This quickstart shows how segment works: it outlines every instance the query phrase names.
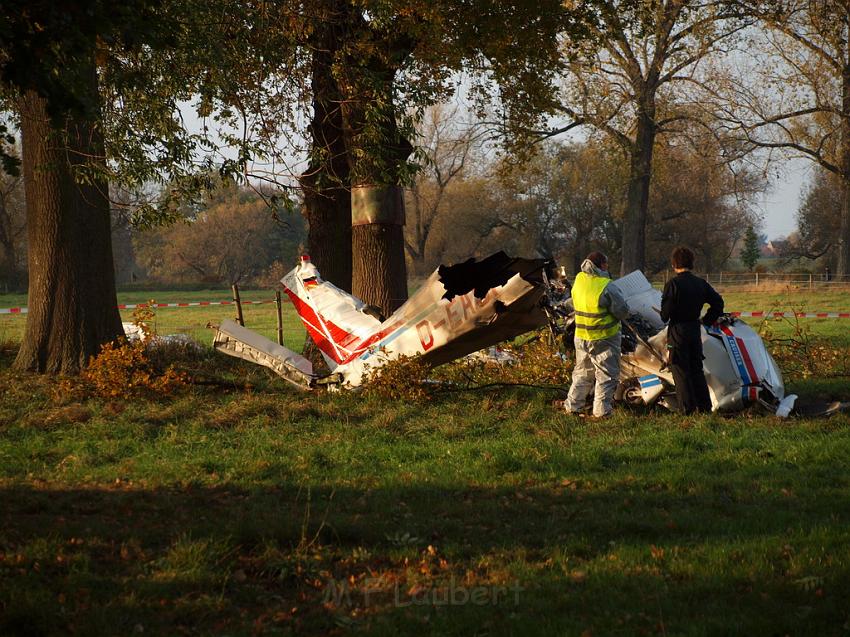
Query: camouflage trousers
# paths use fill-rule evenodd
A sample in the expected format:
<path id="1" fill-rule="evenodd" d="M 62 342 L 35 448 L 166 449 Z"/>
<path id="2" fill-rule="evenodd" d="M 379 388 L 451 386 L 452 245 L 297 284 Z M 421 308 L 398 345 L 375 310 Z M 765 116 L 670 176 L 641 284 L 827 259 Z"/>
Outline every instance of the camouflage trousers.
<path id="1" fill-rule="evenodd" d="M 619 333 L 611 337 L 592 341 L 575 338 L 576 361 L 568 396 L 564 404 L 566 412 L 579 412 L 584 410 L 588 395 L 593 391 L 593 415 L 599 417 L 607 416 L 612 411 L 612 401 L 619 381 L 621 346 L 621 337 Z"/>

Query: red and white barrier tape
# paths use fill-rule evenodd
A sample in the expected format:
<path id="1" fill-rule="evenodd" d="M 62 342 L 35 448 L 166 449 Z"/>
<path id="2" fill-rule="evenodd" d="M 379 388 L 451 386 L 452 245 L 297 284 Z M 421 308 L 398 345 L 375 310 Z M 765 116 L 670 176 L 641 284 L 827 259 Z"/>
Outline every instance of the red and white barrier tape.
<path id="1" fill-rule="evenodd" d="M 818 312 L 768 311 L 735 311 L 729 313 L 736 317 L 753 318 L 781 318 L 785 317 L 812 318 L 837 318 L 850 319 L 850 312 Z M 191 307 L 224 306 L 235 305 L 235 301 L 198 301 L 200 302 L 168 303 L 153 303 L 154 308 L 176 308 Z M 0 314 L 25 314 L 29 311 L 27 307 L 17 307 L 13 308 L 0 308 Z M 271 304 L 276 303 L 274 299 L 269 300 L 241 301 L 242 305 L 250 305 Z M 138 304 L 119 304 L 117 309 L 126 310 L 149 306 L 145 303 Z M 288 303 L 288 298 L 282 300 Z"/>
<path id="2" fill-rule="evenodd" d="M 850 312 L 795 312 L 791 311 L 787 312 L 781 311 L 736 311 L 729 313 L 736 317 L 771 318 L 795 317 L 802 318 L 850 318 Z"/>
<path id="3" fill-rule="evenodd" d="M 235 301 L 201 301 L 197 302 L 157 303 L 152 304 L 152 307 L 159 308 L 175 308 L 192 307 L 223 306 L 236 305 Z M 18 307 L 14 308 L 0 308 L 0 314 L 24 314 L 28 313 L 28 307 Z M 250 305 L 271 304 L 275 303 L 275 299 L 269 300 L 245 300 L 241 301 L 241 305 Z M 143 303 L 138 304 L 120 304 L 117 306 L 119 310 L 128 310 L 143 307 L 147 307 L 151 304 Z"/>

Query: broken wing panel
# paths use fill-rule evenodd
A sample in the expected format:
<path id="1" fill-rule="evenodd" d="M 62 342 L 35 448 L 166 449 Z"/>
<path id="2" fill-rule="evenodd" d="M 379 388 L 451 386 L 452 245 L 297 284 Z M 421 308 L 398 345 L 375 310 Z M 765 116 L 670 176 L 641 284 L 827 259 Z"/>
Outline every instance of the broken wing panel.
<path id="1" fill-rule="evenodd" d="M 302 356 L 230 320 L 224 320 L 215 333 L 213 348 L 223 353 L 268 367 L 290 383 L 302 389 L 310 389 L 316 379 L 311 362 Z"/>
<path id="2" fill-rule="evenodd" d="M 355 387 L 361 384 L 366 373 L 401 355 L 422 355 L 424 361 L 431 365 L 441 364 L 544 325 L 546 317 L 539 304 L 546 288 L 542 272 L 546 264 L 543 260 L 513 259 L 501 252 L 479 262 L 472 259 L 456 266 L 442 266 L 390 317 L 382 323 L 363 311 L 367 308 L 362 301 L 322 280 L 316 268 L 306 258 L 281 280 L 310 336 L 322 352 L 332 370 L 339 375 L 345 385 Z"/>
<path id="3" fill-rule="evenodd" d="M 608 284 L 615 287 L 623 294 L 630 312 L 639 315 L 655 330 L 662 330 L 664 324 L 657 309 L 661 307 L 661 301 L 662 293 L 653 287 L 642 271 L 637 270 Z"/>

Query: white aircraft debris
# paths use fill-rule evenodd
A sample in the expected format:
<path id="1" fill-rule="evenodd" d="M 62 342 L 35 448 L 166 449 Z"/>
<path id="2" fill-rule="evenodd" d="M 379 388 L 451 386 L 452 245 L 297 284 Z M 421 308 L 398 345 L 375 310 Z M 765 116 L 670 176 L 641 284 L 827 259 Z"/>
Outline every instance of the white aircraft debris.
<path id="1" fill-rule="evenodd" d="M 758 334 L 748 324 L 725 314 L 716 324 L 702 330 L 705 375 L 714 412 L 736 412 L 756 402 L 780 416 L 789 414 L 797 397 L 793 395 L 786 396 L 781 372 Z M 667 360 L 667 330 L 657 309 L 661 306 L 661 292 L 653 287 L 641 272 L 636 271 L 611 283 L 621 290 L 632 314 L 624 335 L 623 354 L 621 360 L 621 381 L 617 397 L 627 403 L 651 405 L 658 403 L 670 409 L 677 409 L 673 379 Z"/>
<path id="2" fill-rule="evenodd" d="M 319 385 L 354 389 L 363 383 L 371 371 L 402 355 L 420 355 L 425 363 L 435 367 L 544 326 L 571 342 L 573 321 L 568 285 L 550 260 L 511 258 L 501 251 L 485 259 L 438 268 L 406 303 L 386 319 L 360 300 L 324 280 L 306 255 L 282 280 L 283 287 L 331 371 L 329 375 L 319 376 L 308 359 L 229 320 L 216 329 L 214 349 L 266 366 L 297 387 L 308 390 Z M 796 395 L 786 395 L 781 372 L 757 333 L 744 322 L 725 314 L 716 325 L 703 329 L 704 367 L 714 412 L 734 412 L 756 404 L 783 418 L 795 409 Z M 641 272 L 636 271 L 612 283 L 622 291 L 632 315 L 625 323 L 620 385 L 616 399 L 627 404 L 677 408 L 672 375 L 667 365 L 666 328 L 659 315 L 661 296 Z"/>
<path id="3" fill-rule="evenodd" d="M 330 377 L 318 378 L 307 359 L 229 321 L 221 323 L 213 345 L 220 351 L 266 365 L 297 386 L 306 387 L 322 384 L 351 388 L 360 386 L 370 372 L 401 355 L 421 355 L 424 362 L 432 366 L 440 365 L 546 325 L 547 318 L 540 304 L 546 290 L 546 261 L 511 258 L 500 252 L 480 261 L 471 260 L 454 266 L 442 266 L 391 316 L 383 320 L 360 300 L 321 278 L 317 269 L 306 257 L 282 279 L 284 289 L 331 371 Z"/>

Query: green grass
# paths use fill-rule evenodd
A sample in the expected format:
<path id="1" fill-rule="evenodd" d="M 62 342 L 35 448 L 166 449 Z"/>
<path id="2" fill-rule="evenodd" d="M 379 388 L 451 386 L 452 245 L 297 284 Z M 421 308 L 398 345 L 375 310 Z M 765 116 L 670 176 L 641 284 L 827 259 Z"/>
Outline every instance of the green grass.
<path id="1" fill-rule="evenodd" d="M 779 310 L 802 309 L 806 311 L 850 311 L 850 289 L 830 289 L 786 288 L 776 287 L 755 291 L 736 291 L 734 287 L 721 289 L 728 310 L 771 310 L 775 308 Z"/>
<path id="2" fill-rule="evenodd" d="M 519 389 L 439 395 L 423 403 L 386 402 L 356 394 L 301 394 L 256 367 L 208 353 L 197 364 L 252 383 L 251 392 L 199 387 L 173 399 L 120 401 L 72 398 L 52 379 L 11 373 L 7 349 L 0 367 L 0 634 L 167 635 L 179 634 L 576 635 L 843 634 L 850 626 L 850 471 L 850 418 L 781 421 L 761 416 L 683 418 L 662 412 L 646 415 L 621 413 L 606 422 L 586 422 L 556 413 L 547 405 L 556 392 Z M 790 388 L 806 397 L 833 397 L 847 392 L 846 382 L 808 380 Z M 473 594 L 478 603 L 438 604 L 452 590 L 456 603 Z"/>
<path id="3" fill-rule="evenodd" d="M 187 365 L 248 387 L 194 386 L 185 394 L 164 400 L 108 400 L 75 396 L 55 380 L 9 371 L 14 348 L 7 340 L 0 363 L 0 635 L 163 635 L 350 634 L 387 635 L 593 635 L 845 634 L 850 628 L 850 418 L 780 420 L 755 414 L 685 418 L 663 412 L 624 414 L 600 423 L 569 418 L 548 407 L 558 391 L 519 389 L 437 395 L 421 403 L 389 402 L 354 394 L 299 394 L 262 368 L 207 351 Z M 187 331 L 211 339 L 203 324 L 234 315 L 231 307 L 158 310 L 158 332 Z M 850 399 L 847 379 L 813 379 L 788 386 L 804 400 Z M 226 292 L 142 293 L 121 302 L 228 299 Z M 274 305 L 245 307 L 247 325 L 274 338 Z M 847 345 L 843 321 L 810 321 L 813 332 Z M 285 304 L 288 344 L 298 350 L 304 335 L 290 306 Z M 0 340 L 14 339 L 15 315 L 0 325 Z M 268 299 L 268 291 L 242 296 Z"/>
<path id="4" fill-rule="evenodd" d="M 219 323 L 224 319 L 235 319 L 236 309 L 233 305 L 180 308 L 158 308 L 154 329 L 160 334 L 186 333 L 201 343 L 208 343 L 212 341 L 213 332 L 206 328 L 207 322 Z M 231 301 L 230 290 L 201 290 L 192 291 L 122 292 L 118 295 L 119 304 L 132 304 L 145 303 L 152 299 L 160 303 L 208 301 Z M 245 325 L 271 339 L 276 341 L 277 325 L 275 306 L 271 303 L 260 305 L 243 305 Z M 285 344 L 298 352 L 303 346 L 305 331 L 292 306 L 284 294 L 283 313 Z M 27 315 L 0 315 L 0 341 L 21 341 Z M 270 290 L 244 290 L 239 292 L 242 300 L 265 301 L 274 299 L 274 292 Z M 0 308 L 26 306 L 26 295 L 0 295 Z M 122 320 L 129 322 L 133 321 L 133 310 L 125 310 L 121 312 Z"/>
<path id="5" fill-rule="evenodd" d="M 850 290 L 800 290 L 746 292 L 724 291 L 727 310 L 770 310 L 775 308 L 785 310 L 802 307 L 807 310 L 850 311 Z M 187 333 L 200 342 L 209 343 L 213 333 L 205 327 L 208 322 L 216 323 L 226 318 L 235 318 L 235 308 L 231 306 L 209 306 L 190 308 L 162 308 L 157 311 L 156 331 L 161 334 Z M 230 290 L 201 290 L 192 291 L 122 292 L 117 296 L 120 304 L 142 303 L 154 298 L 158 303 L 231 300 Z M 246 326 L 272 339 L 276 339 L 276 317 L 273 303 L 261 305 L 247 305 L 243 307 Z M 832 339 L 850 346 L 850 319 L 801 319 L 814 335 Z M 305 332 L 293 308 L 284 295 L 283 314 L 286 345 L 298 351 L 304 343 Z M 24 329 L 26 315 L 0 315 L 0 341 L 21 341 Z M 0 295 L 0 308 L 26 306 L 26 295 Z M 271 290 L 246 290 L 241 292 L 242 300 L 269 300 L 275 298 Z M 780 334 L 790 333 L 792 328 L 777 321 L 775 325 Z M 132 321 L 132 310 L 121 312 L 123 321 Z M 746 319 L 750 324 L 757 325 L 761 319 Z"/>

